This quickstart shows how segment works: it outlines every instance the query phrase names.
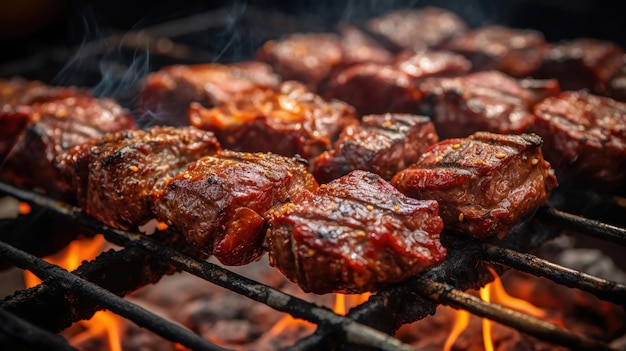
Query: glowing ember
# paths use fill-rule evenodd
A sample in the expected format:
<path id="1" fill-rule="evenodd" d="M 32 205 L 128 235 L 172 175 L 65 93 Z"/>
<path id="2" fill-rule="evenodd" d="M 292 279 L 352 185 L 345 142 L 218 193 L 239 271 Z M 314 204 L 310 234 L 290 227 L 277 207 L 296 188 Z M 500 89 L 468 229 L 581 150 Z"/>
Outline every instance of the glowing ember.
<path id="1" fill-rule="evenodd" d="M 29 204 L 25 202 L 20 202 L 18 208 L 19 214 L 24 215 L 28 214 L 30 213 L 32 209 L 30 205 L 31 204 Z"/>
<path id="2" fill-rule="evenodd" d="M 71 338 L 70 344 L 77 345 L 87 339 L 97 336 L 103 336 L 107 340 L 110 351 L 122 351 L 121 345 L 120 332 L 121 324 L 117 315 L 107 311 L 98 311 L 90 320 L 78 322 L 79 327 L 84 330 Z M 72 242 L 61 251 L 51 256 L 43 258 L 48 262 L 64 268 L 69 271 L 73 271 L 83 262 L 81 261 L 94 259 L 102 250 L 105 241 L 103 236 L 99 234 L 91 238 L 81 238 Z M 24 271 L 25 287 L 32 287 L 42 282 L 40 279 L 29 271 Z M 20 212 L 22 212 L 22 207 L 20 203 Z"/>

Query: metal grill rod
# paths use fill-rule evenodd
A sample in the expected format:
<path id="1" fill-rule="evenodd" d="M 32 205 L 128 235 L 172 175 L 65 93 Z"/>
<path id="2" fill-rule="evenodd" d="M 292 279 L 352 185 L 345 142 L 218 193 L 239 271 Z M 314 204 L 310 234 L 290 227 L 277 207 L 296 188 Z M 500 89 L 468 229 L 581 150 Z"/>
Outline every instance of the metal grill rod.
<path id="1" fill-rule="evenodd" d="M 589 292 L 602 299 L 624 306 L 626 306 L 626 286 L 616 282 L 607 280 L 556 264 L 532 255 L 501 247 L 491 244 L 485 243 L 480 245 L 480 250 L 484 260 L 494 263 L 503 264 L 514 269 L 538 276 L 545 277 L 557 283 L 573 288 L 577 288 Z"/>
<path id="2" fill-rule="evenodd" d="M 581 233 L 595 236 L 595 237 L 622 245 L 626 246 L 626 229 L 615 226 L 598 221 L 571 214 L 552 208 L 544 208 L 537 211 L 537 215 L 544 220 L 556 222 L 575 230 L 581 230 Z"/>
<path id="3" fill-rule="evenodd" d="M 229 351 L 212 343 L 180 325 L 170 322 L 143 308 L 115 295 L 108 291 L 61 268 L 0 241 L 0 255 L 9 259 L 21 268 L 29 270 L 46 282 L 50 282 L 49 278 L 53 278 L 54 284 L 59 284 L 65 289 L 77 291 L 97 301 L 104 307 L 119 315 L 124 316 L 137 324 L 150 330 L 170 340 L 174 340 L 194 350 L 219 351 Z"/>
<path id="4" fill-rule="evenodd" d="M 570 332 L 555 325 L 542 320 L 493 303 L 488 303 L 474 296 L 456 289 L 452 286 L 444 283 L 440 283 L 422 276 L 412 278 L 412 285 L 417 292 L 424 297 L 443 305 L 448 305 L 458 309 L 464 309 L 475 315 L 492 320 L 511 327 L 543 340 L 568 347 L 573 350 L 588 351 L 614 350 L 605 344 Z"/>
<path id="5" fill-rule="evenodd" d="M 63 337 L 59 336 L 28 322 L 13 314 L 0 308 L 0 332 L 11 338 L 17 339 L 18 342 L 29 347 L 29 349 L 36 350 L 47 351 L 51 349 L 61 351 L 77 351 L 77 349 L 71 346 Z"/>

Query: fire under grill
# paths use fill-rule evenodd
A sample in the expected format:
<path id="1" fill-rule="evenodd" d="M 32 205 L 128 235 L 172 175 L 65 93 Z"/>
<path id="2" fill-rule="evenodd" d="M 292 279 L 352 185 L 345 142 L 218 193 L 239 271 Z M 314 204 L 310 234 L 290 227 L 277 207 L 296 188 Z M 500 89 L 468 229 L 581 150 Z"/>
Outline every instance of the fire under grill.
<path id="1" fill-rule="evenodd" d="M 76 321 L 88 319 L 98 310 L 108 310 L 167 339 L 193 350 L 225 350 L 221 346 L 124 298 L 141 287 L 158 282 L 165 275 L 185 272 L 277 310 L 317 325 L 317 331 L 288 348 L 292 351 L 336 349 L 416 350 L 393 336 L 401 326 L 433 314 L 438 305 L 447 305 L 499 323 L 541 340 L 575 350 L 613 350 L 604 342 L 584 336 L 538 318 L 480 299 L 465 291 L 479 288 L 493 279 L 487 268 L 492 266 L 500 273 L 510 269 L 546 278 L 558 284 L 585 291 L 616 306 L 626 307 L 626 285 L 562 266 L 529 253 L 560 234 L 563 227 L 611 244 L 626 245 L 626 231 L 622 217 L 626 207 L 626 199 L 585 192 L 560 194 L 570 201 L 567 211 L 550 208 L 540 209 L 519 235 L 509 235 L 502 240 L 476 241 L 449 235 L 441 238 L 448 251 L 447 260 L 438 267 L 378 292 L 343 316 L 317 304 L 243 276 L 221 266 L 194 258 L 194 253 L 181 239 L 169 232 L 158 232 L 151 236 L 110 228 L 83 213 L 81 209 L 46 197 L 40 194 L 0 183 L 0 192 L 30 203 L 49 214 L 80 226 L 92 233 L 102 233 L 107 241 L 122 248 L 103 252 L 94 260 L 86 261 L 72 273 L 0 240 L 0 259 L 37 275 L 44 282 L 32 288 L 18 291 L 0 302 L 0 342 L 17 349 L 33 350 L 74 350 L 59 334 Z M 50 65 L 56 73 L 69 68 L 75 80 L 67 83 L 86 86 L 98 85 L 96 91 L 129 105 L 139 74 L 173 63 L 227 62 L 247 58 L 250 53 L 229 49 L 221 51 L 190 45 L 191 37 L 200 32 L 220 32 L 233 23 L 238 25 L 239 40 L 253 47 L 284 33 L 286 27 L 293 31 L 320 31 L 326 29 L 326 24 L 253 8 L 235 12 L 231 7 L 164 23 L 135 32 L 117 33 L 83 45 L 77 56 L 66 50 L 57 50 L 54 55 L 44 53 L 29 60 L 3 65 L 0 76 L 19 74 L 27 78 L 51 80 Z M 570 213 L 570 207 L 592 213 L 594 208 L 601 212 L 596 220 Z M 264 30 L 248 37 L 252 31 L 242 31 L 241 26 L 257 29 L 262 18 Z M 149 53 L 152 60 L 137 65 L 137 60 L 128 60 Z M 107 53 L 115 47 L 122 57 L 111 58 Z"/>

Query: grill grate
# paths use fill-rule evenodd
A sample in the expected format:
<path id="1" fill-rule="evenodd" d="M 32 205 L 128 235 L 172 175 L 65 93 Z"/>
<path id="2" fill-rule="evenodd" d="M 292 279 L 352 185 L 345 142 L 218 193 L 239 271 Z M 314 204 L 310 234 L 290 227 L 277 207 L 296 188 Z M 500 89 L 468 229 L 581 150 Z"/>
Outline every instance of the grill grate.
<path id="1" fill-rule="evenodd" d="M 127 248 L 114 253 L 117 261 L 135 250 L 141 251 L 152 260 L 163 262 L 281 311 L 317 324 L 319 328 L 317 332 L 294 346 L 291 350 L 305 350 L 317 348 L 330 340 L 340 340 L 353 345 L 363 345 L 384 350 L 412 350 L 412 348 L 378 330 L 391 334 L 402 324 L 417 320 L 433 312 L 435 305 L 442 304 L 463 309 L 481 317 L 489 318 L 543 340 L 577 350 L 611 350 L 606 344 L 578 335 L 536 318 L 479 299 L 462 291 L 476 284 L 481 285 L 488 280 L 483 273 L 454 285 L 444 281 L 458 279 L 452 274 L 458 266 L 473 267 L 481 260 L 506 265 L 516 269 L 552 279 L 558 283 L 581 288 L 609 301 L 622 305 L 626 303 L 626 286 L 562 267 L 527 254 L 493 244 L 476 242 L 461 238 L 452 238 L 446 244 L 451 246 L 448 259 L 443 265 L 375 295 L 344 317 L 318 306 L 234 273 L 215 264 L 198 260 L 163 243 L 140 234 L 110 228 L 83 213 L 80 209 L 38 194 L 0 183 L 0 191 L 41 206 L 92 230 L 103 233 L 108 241 Z M 22 268 L 32 271 L 45 280 L 43 286 L 32 288 L 26 298 L 12 298 L 4 302 L 2 307 L 12 314 L 38 301 L 37 293 L 32 294 L 33 290 L 51 288 L 86 297 L 96 309 L 108 309 L 173 341 L 197 350 L 221 350 L 222 348 L 203 339 L 192 332 L 171 323 L 78 276 L 26 253 L 0 242 L 0 254 Z M 71 323 L 90 315 L 79 315 L 70 316 Z M 380 320 L 380 315 L 387 328 L 380 328 L 374 321 Z M 57 325 L 49 329 L 59 332 L 66 325 Z M 401 311 L 389 301 L 401 301 Z M 63 300 L 67 297 L 63 292 L 56 296 Z M 389 327 L 389 320 L 398 320 Z M 82 265 L 88 266 L 98 259 Z M 476 273 L 482 270 L 470 269 Z"/>

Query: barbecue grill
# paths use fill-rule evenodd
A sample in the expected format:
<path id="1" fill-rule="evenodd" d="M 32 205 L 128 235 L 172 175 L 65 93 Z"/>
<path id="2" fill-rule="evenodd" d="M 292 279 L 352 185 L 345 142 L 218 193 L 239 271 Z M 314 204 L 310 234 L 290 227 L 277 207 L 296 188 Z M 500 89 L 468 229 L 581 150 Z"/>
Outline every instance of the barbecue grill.
<path id="1" fill-rule="evenodd" d="M 90 318 L 96 310 L 107 309 L 165 338 L 194 350 L 220 350 L 224 348 L 123 298 L 143 285 L 155 283 L 164 275 L 184 271 L 277 310 L 314 323 L 319 327 L 314 334 L 297 342 L 290 350 L 351 349 L 414 350 L 392 336 L 400 326 L 423 318 L 435 312 L 437 305 L 448 305 L 493 320 L 539 339 L 575 350 L 612 350 L 605 343 L 574 333 L 542 320 L 479 299 L 464 291 L 481 287 L 492 279 L 486 267 L 491 264 L 501 272 L 512 269 L 547 278 L 559 284 L 589 292 L 601 299 L 622 307 L 626 305 L 626 285 L 564 267 L 528 253 L 560 234 L 563 227 L 620 246 L 626 245 L 626 225 L 623 218 L 626 200 L 618 195 L 597 194 L 590 190 L 557 192 L 551 208 L 539 210 L 518 235 L 509 235 L 502 240 L 476 241 L 452 236 L 441 238 L 448 249 L 448 257 L 442 265 L 377 293 L 343 316 L 305 300 L 244 277 L 220 266 L 196 259 L 176 238 L 163 233 L 150 236 L 110 228 L 84 214 L 80 209 L 33 192 L 0 182 L 0 192 L 28 202 L 44 211 L 98 233 L 103 233 L 106 240 L 123 248 L 105 252 L 70 273 L 6 242 L 0 242 L 0 257 L 20 268 L 32 271 L 44 281 L 32 289 L 18 291 L 0 302 L 0 342 L 17 349 L 66 350 L 73 349 L 58 333 L 77 321 Z M 240 8 L 226 7 L 167 21 L 129 32 L 108 34 L 102 38 L 83 44 L 77 52 L 58 48 L 24 60 L 13 61 L 0 68 L 0 76 L 20 75 L 32 79 L 94 87 L 97 94 L 114 97 L 127 106 L 132 106 L 133 93 L 141 75 L 165 65 L 174 63 L 229 62 L 250 58 L 255 47 L 288 31 L 325 31 L 336 18 L 303 21 L 295 9 L 283 14 L 248 6 Z M 219 49 L 193 43 L 200 34 L 227 37 L 245 44 L 245 49 L 228 44 Z M 354 19 L 372 14 L 354 13 Z M 586 1 L 577 1 L 578 6 L 589 6 Z"/>

